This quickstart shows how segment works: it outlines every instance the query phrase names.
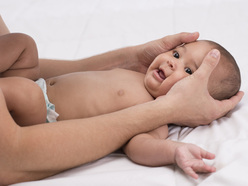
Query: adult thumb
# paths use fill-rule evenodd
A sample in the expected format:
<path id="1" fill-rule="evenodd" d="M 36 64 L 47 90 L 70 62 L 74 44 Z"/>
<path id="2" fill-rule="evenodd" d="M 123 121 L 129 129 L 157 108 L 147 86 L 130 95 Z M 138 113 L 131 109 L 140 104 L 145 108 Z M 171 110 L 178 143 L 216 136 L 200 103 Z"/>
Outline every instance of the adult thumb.
<path id="1" fill-rule="evenodd" d="M 193 74 L 199 78 L 203 78 L 203 79 L 207 78 L 207 81 L 210 76 L 212 72 L 217 65 L 219 61 L 220 57 L 220 52 L 216 49 L 211 50 L 208 54 L 207 54 L 203 60 L 202 64 L 201 65 L 198 69 L 198 70 Z"/>

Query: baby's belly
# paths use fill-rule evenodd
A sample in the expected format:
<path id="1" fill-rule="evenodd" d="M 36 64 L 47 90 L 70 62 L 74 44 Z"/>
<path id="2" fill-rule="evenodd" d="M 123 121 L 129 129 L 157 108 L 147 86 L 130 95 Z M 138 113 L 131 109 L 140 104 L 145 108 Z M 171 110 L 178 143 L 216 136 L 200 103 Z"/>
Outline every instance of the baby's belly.
<path id="1" fill-rule="evenodd" d="M 90 109 L 86 100 L 87 99 L 87 95 L 83 88 L 88 85 L 84 85 L 84 81 L 79 77 L 75 76 L 60 76 L 55 78 L 49 79 L 47 81 L 47 94 L 50 101 L 52 103 L 55 105 L 55 109 L 56 111 L 59 115 L 58 120 L 74 119 L 88 117 L 88 116 L 90 112 Z M 88 107 L 89 110 L 84 109 Z"/>
<path id="2" fill-rule="evenodd" d="M 84 73 L 77 73 L 75 74 L 71 74 L 49 79 L 47 81 L 47 94 L 50 102 L 54 104 L 56 112 L 59 114 L 58 120 L 62 120 L 84 118 L 112 112 L 125 108 L 132 105 L 134 103 L 129 104 L 130 97 L 124 87 L 118 87 L 118 84 L 111 83 L 107 80 L 107 77 L 102 77 L 102 74 L 95 75 L 95 74 Z"/>

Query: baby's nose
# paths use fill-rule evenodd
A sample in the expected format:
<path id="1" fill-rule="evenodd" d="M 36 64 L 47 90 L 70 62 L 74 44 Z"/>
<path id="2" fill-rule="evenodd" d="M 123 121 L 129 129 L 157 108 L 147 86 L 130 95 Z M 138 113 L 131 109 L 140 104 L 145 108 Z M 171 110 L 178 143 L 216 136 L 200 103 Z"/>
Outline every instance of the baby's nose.
<path id="1" fill-rule="evenodd" d="M 175 65 L 174 61 L 167 61 L 167 63 L 168 67 L 172 70 L 175 70 L 176 68 L 176 63 Z"/>

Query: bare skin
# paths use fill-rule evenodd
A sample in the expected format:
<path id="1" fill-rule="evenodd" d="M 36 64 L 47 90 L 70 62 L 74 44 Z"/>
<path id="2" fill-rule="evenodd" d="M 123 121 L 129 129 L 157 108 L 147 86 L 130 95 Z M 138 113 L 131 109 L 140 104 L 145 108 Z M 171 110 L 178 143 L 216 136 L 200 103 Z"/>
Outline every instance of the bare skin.
<path id="1" fill-rule="evenodd" d="M 50 101 L 55 104 L 56 110 L 60 115 L 57 120 L 64 120 L 78 118 L 83 118 L 95 116 L 116 111 L 135 105 L 147 102 L 153 100 L 153 98 L 146 90 L 143 82 L 144 78 L 144 74 L 122 69 L 113 69 L 115 70 L 103 71 L 98 71 L 80 72 L 56 77 L 47 80 L 47 92 Z"/>
<path id="2" fill-rule="evenodd" d="M 60 121 L 52 124 L 44 124 L 27 127 L 19 127 L 12 118 L 6 105 L 5 98 L 1 91 L 0 94 L 0 134 L 1 138 L 0 143 L 0 185 L 6 185 L 26 181 L 36 180 L 44 178 L 97 159 L 103 157 L 124 145 L 130 138 L 139 133 L 146 132 L 168 123 L 175 123 L 192 126 L 197 126 L 200 124 L 208 124 L 213 120 L 222 116 L 235 107 L 241 99 L 244 93 L 240 92 L 229 100 L 219 101 L 213 99 L 209 94 L 207 90 L 207 85 L 208 79 L 212 71 L 218 63 L 218 58 L 214 58 L 209 54 L 205 58 L 203 63 L 199 69 L 191 76 L 180 81 L 174 85 L 167 95 L 156 100 L 116 112 L 112 113 L 84 119 Z M 119 50 L 75 62 L 75 67 L 65 68 L 67 66 L 71 66 L 65 61 L 62 62 L 50 60 L 43 60 L 41 74 L 45 77 L 50 77 L 80 70 L 99 69 L 109 69 L 121 66 L 132 70 L 145 71 L 150 63 L 157 55 L 177 46 L 182 43 L 194 41 L 198 38 L 199 34 L 183 33 L 166 37 L 143 45 Z M 199 109 L 192 99 L 194 99 L 195 103 L 200 102 L 203 106 Z M 130 55 L 123 55 L 122 51 L 128 51 Z M 55 72 L 50 70 L 50 64 L 52 69 L 59 69 Z M 194 88 L 186 89 L 190 84 Z M 77 66 L 82 66 L 79 70 Z M 115 60 L 115 64 L 111 63 Z"/>

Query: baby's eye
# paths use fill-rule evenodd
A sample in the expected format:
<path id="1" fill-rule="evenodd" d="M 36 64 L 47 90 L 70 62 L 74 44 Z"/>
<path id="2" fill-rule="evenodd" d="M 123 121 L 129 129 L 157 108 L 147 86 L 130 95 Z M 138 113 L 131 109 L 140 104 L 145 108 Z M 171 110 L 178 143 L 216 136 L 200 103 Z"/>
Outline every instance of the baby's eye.
<path id="1" fill-rule="evenodd" d="M 191 75 L 192 74 L 192 70 L 190 68 L 186 67 L 185 70 L 185 72 Z"/>
<path id="2" fill-rule="evenodd" d="M 178 52 L 176 51 L 174 51 L 173 54 L 174 57 L 178 59 L 180 57 Z"/>

